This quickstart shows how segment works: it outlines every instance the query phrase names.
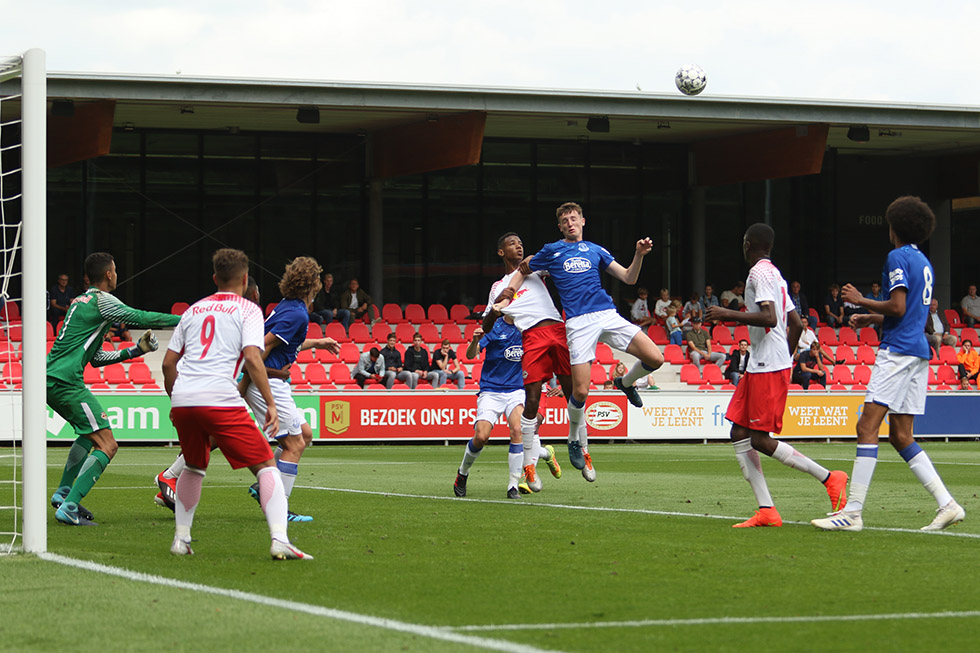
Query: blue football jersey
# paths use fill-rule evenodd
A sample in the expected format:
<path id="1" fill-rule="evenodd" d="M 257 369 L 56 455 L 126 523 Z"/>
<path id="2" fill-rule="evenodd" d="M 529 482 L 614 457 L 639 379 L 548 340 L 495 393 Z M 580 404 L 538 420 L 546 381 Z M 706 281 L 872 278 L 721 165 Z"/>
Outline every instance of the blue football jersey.
<path id="1" fill-rule="evenodd" d="M 529 262 L 531 270 L 547 270 L 556 285 L 567 318 L 610 309 L 615 310 L 615 304 L 607 292 L 602 288 L 600 274 L 614 259 L 606 249 L 589 241 L 573 242 L 560 240 L 546 245 Z"/>
<path id="2" fill-rule="evenodd" d="M 266 367 L 273 369 L 281 369 L 288 364 L 295 362 L 300 347 L 305 340 L 308 332 L 309 318 L 309 312 L 305 303 L 297 299 L 283 299 L 265 321 L 265 334 L 272 333 L 282 342 L 271 350 L 265 362 Z"/>
<path id="3" fill-rule="evenodd" d="M 915 245 L 905 245 L 889 252 L 882 276 L 883 293 L 886 301 L 896 288 L 905 288 L 907 293 L 905 314 L 900 318 L 885 315 L 882 326 L 882 335 L 880 347 L 896 353 L 930 359 L 932 354 L 924 332 L 933 293 L 934 274 L 930 261 Z"/>
<path id="4" fill-rule="evenodd" d="M 501 392 L 509 392 L 522 389 L 524 385 L 522 365 L 523 350 L 521 332 L 503 319 L 497 319 L 491 331 L 482 337 L 479 343 L 480 350 L 487 350 L 480 378 L 480 391 Z"/>

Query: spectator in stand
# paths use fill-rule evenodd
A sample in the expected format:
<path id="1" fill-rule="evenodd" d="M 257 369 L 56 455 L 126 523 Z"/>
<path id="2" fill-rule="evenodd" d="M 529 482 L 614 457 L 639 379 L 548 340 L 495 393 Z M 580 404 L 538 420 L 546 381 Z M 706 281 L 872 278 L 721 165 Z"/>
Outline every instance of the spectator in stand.
<path id="1" fill-rule="evenodd" d="M 817 342 L 817 337 L 813 329 L 809 327 L 809 317 L 801 317 L 803 327 L 798 344 L 793 356 L 794 361 L 798 359 L 799 353 L 805 351 L 810 351 L 812 343 Z M 822 346 L 819 350 L 821 357 L 828 364 L 842 364 L 844 360 L 835 360 Z"/>
<path id="2" fill-rule="evenodd" d="M 977 289 L 975 284 L 968 287 L 968 294 L 962 298 L 961 303 L 962 314 L 963 320 L 968 327 L 974 327 L 980 319 L 980 297 L 977 296 Z"/>
<path id="3" fill-rule="evenodd" d="M 802 318 L 809 316 L 809 305 L 806 296 L 801 290 L 801 285 L 799 281 L 792 281 L 789 286 L 790 294 L 790 298 L 794 305 L 797 312 L 800 316 Z"/>
<path id="4" fill-rule="evenodd" d="M 834 282 L 829 288 L 829 293 L 824 300 L 824 320 L 827 325 L 836 328 L 844 325 L 844 303 L 840 295 L 840 286 Z"/>
<path id="5" fill-rule="evenodd" d="M 310 321 L 318 324 L 325 325 L 329 324 L 335 319 L 343 324 L 345 331 L 348 330 L 351 320 L 351 312 L 346 309 L 339 309 L 336 295 L 332 289 L 334 279 L 332 273 L 325 272 L 322 277 L 322 285 L 313 302 L 313 309 L 310 315 Z"/>
<path id="6" fill-rule="evenodd" d="M 380 357 L 380 352 L 375 346 L 367 352 L 361 353 L 353 375 L 354 380 L 362 389 L 368 379 L 372 380 L 378 383 L 382 383 L 385 377 L 385 364 L 384 359 Z"/>
<path id="7" fill-rule="evenodd" d="M 881 290 L 881 284 L 877 281 L 873 281 L 871 284 L 871 288 L 870 292 L 865 295 L 866 298 L 871 299 L 875 301 L 886 301 Z"/>
<path id="8" fill-rule="evenodd" d="M 669 336 L 670 344 L 682 345 L 683 341 L 683 332 L 679 321 L 677 318 L 677 311 L 676 306 L 672 305 L 667 308 L 667 315 L 666 326 Z"/>
<path id="9" fill-rule="evenodd" d="M 708 332 L 702 328 L 702 321 L 700 317 L 696 317 L 692 319 L 692 328 L 685 336 L 689 350 L 689 357 L 692 363 L 701 368 L 701 360 L 705 359 L 711 363 L 715 363 L 721 366 L 725 359 L 725 355 L 721 352 L 712 352 L 711 341 Z"/>
<path id="10" fill-rule="evenodd" d="M 704 293 L 699 300 L 703 311 L 702 316 L 703 323 L 706 328 L 716 325 L 717 323 L 710 320 L 704 321 L 704 314 L 710 306 L 720 306 L 719 300 L 717 296 L 713 294 L 713 288 L 709 283 L 705 287 Z"/>
<path id="11" fill-rule="evenodd" d="M 949 326 L 944 316 L 938 313 L 938 300 L 934 298 L 931 301 L 929 314 L 926 321 L 925 328 L 926 336 L 931 348 L 935 351 L 938 356 L 941 345 L 956 346 L 956 337 L 949 332 Z"/>
<path id="12" fill-rule="evenodd" d="M 384 360 L 385 365 L 384 382 L 386 388 L 391 389 L 396 381 L 405 383 L 411 389 L 415 389 L 417 382 L 417 376 L 411 372 L 404 369 L 401 354 L 397 348 L 397 337 L 394 332 L 390 332 L 387 337 L 387 343 L 381 350 L 381 354 Z"/>
<path id="13" fill-rule="evenodd" d="M 683 321 L 691 321 L 695 315 L 702 318 L 703 322 L 703 309 L 698 294 L 695 292 L 690 295 L 689 300 L 683 305 L 682 314 Z"/>
<path id="14" fill-rule="evenodd" d="M 72 287 L 68 285 L 69 281 L 69 277 L 67 273 L 60 273 L 57 278 L 56 284 L 52 286 L 49 295 L 48 320 L 56 330 L 59 322 L 63 320 L 67 313 L 69 306 L 76 295 Z"/>
<path id="15" fill-rule="evenodd" d="M 745 304 L 743 293 L 745 285 L 743 281 L 737 281 L 731 290 L 724 291 L 721 295 L 720 302 L 721 306 L 728 309 L 737 311 L 742 309 Z"/>
<path id="16" fill-rule="evenodd" d="M 121 341 L 131 341 L 131 335 L 124 322 L 112 322 L 109 331 L 107 334 L 106 339 L 111 341 L 112 338 L 117 338 Z"/>
<path id="17" fill-rule="evenodd" d="M 961 349 L 957 354 L 958 368 L 960 384 L 960 389 L 967 390 L 971 390 L 970 381 L 976 381 L 980 370 L 980 355 L 973 347 L 973 343 L 969 338 L 963 341 Z"/>
<path id="18" fill-rule="evenodd" d="M 418 383 L 423 377 L 430 382 L 433 388 L 438 388 L 440 376 L 436 371 L 430 369 L 429 358 L 429 352 L 423 345 L 423 340 L 421 335 L 416 332 L 413 337 L 413 345 L 406 350 L 404 357 L 404 369 L 414 375 L 415 379 L 415 387 L 417 387 Z"/>
<path id="19" fill-rule="evenodd" d="M 348 289 L 340 296 L 339 308 L 349 311 L 351 321 L 364 319 L 365 321 L 370 322 L 371 315 L 369 310 L 373 302 L 370 296 L 360 288 L 358 278 L 352 278 L 348 283 Z"/>
<path id="20" fill-rule="evenodd" d="M 458 389 L 463 389 L 465 384 L 465 374 L 458 362 L 456 352 L 451 349 L 449 340 L 444 339 L 441 344 L 440 348 L 433 352 L 432 359 L 432 369 L 437 372 L 440 378 L 436 387 L 440 387 L 448 381 L 456 381 Z"/>
<path id="21" fill-rule="evenodd" d="M 669 290 L 663 287 L 660 291 L 660 296 L 655 305 L 654 314 L 659 324 L 665 324 L 667 315 L 667 307 L 671 304 L 671 300 Z"/>
<path id="22" fill-rule="evenodd" d="M 809 350 L 804 350 L 800 352 L 792 374 L 792 382 L 801 385 L 806 391 L 812 381 L 817 382 L 826 388 L 827 378 L 827 370 L 823 363 L 820 351 L 822 347 L 818 341 L 814 341 Z"/>
<path id="23" fill-rule="evenodd" d="M 730 381 L 733 385 L 737 386 L 741 377 L 746 371 L 750 354 L 748 350 L 748 341 L 744 339 L 740 339 L 738 349 L 729 354 L 727 358 L 728 364 L 723 376 Z"/>
<path id="24" fill-rule="evenodd" d="M 648 290 L 642 287 L 637 289 L 637 298 L 633 303 L 631 307 L 631 321 L 641 327 L 647 327 L 655 321 L 650 312 L 648 304 Z"/>

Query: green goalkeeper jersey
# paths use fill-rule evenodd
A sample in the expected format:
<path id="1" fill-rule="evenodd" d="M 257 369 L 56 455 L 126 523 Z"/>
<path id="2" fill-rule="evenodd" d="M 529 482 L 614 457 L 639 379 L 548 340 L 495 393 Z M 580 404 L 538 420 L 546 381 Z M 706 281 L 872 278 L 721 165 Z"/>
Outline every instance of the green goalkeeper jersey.
<path id="1" fill-rule="evenodd" d="M 96 367 L 126 360 L 131 357 L 128 351 L 104 351 L 101 344 L 113 321 L 125 323 L 128 327 L 147 328 L 163 328 L 176 326 L 181 319 L 177 315 L 140 310 L 129 307 L 111 294 L 92 287 L 72 301 L 60 331 L 47 358 L 47 377 L 70 383 L 83 383 L 84 367 L 89 363 Z"/>

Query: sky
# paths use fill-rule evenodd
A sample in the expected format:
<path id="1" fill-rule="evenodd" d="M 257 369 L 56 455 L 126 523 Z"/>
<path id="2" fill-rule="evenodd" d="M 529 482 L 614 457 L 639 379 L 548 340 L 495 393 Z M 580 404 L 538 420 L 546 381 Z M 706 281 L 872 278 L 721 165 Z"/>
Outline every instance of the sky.
<path id="1" fill-rule="evenodd" d="M 708 83 L 703 95 L 774 97 L 980 106 L 980 38 L 980 4 L 955 0 L 935 4 L 905 1 L 703 1 L 698 2 L 541 0 L 292 1 L 214 0 L 126 1 L 0 0 L 2 54 L 13 54 L 34 47 L 46 50 L 48 71 L 291 79 L 644 92 L 677 94 L 673 78 L 678 67 L 695 62 L 707 71 Z"/>

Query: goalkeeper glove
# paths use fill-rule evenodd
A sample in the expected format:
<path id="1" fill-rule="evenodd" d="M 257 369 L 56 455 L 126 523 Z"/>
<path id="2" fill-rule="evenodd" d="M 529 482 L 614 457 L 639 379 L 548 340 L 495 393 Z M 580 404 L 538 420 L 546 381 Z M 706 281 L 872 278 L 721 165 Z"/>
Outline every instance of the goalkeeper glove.
<path id="1" fill-rule="evenodd" d="M 147 329 L 137 342 L 135 349 L 139 350 L 135 352 L 136 356 L 155 351 L 159 348 L 159 344 L 152 331 Z"/>

